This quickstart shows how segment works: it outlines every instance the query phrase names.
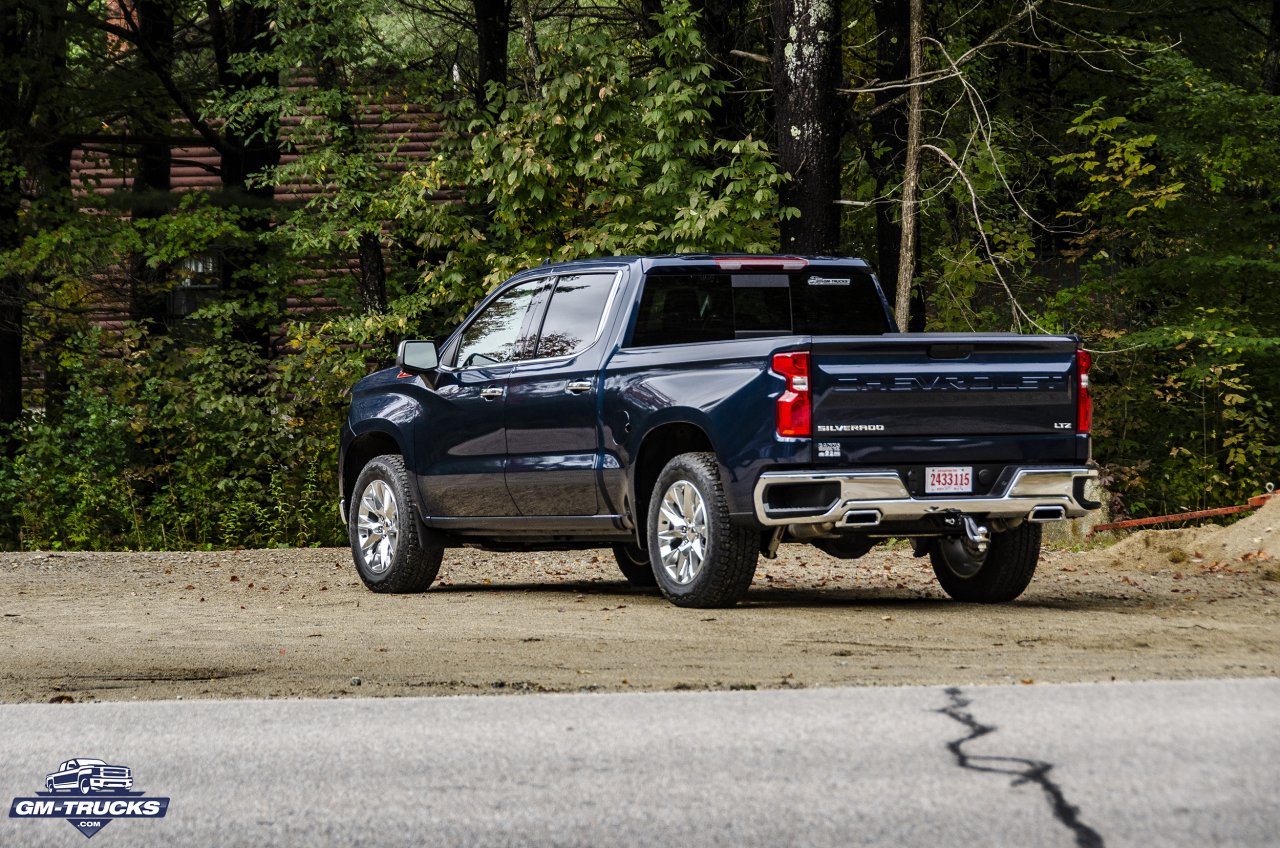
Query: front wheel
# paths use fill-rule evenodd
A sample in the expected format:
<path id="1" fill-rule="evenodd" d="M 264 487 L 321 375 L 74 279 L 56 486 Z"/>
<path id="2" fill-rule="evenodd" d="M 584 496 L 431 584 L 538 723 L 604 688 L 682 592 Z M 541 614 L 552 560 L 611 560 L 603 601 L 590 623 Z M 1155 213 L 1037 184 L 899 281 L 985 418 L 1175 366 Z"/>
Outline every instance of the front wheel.
<path id="1" fill-rule="evenodd" d="M 714 453 L 687 453 L 676 456 L 663 468 L 653 491 L 647 521 L 648 544 L 653 572 L 659 587 L 669 601 L 678 606 L 704 608 L 732 606 L 745 595 L 753 577 L 759 556 L 759 532 L 757 528 L 737 526 L 730 522 L 728 507 Z"/>
<path id="2" fill-rule="evenodd" d="M 983 603 L 1001 603 L 1014 600 L 1028 587 L 1037 566 L 1041 547 L 1042 528 L 1040 524 L 1025 522 L 1014 529 L 994 534 L 985 553 L 976 553 L 960 538 L 946 537 L 935 540 L 928 550 L 934 572 L 943 590 L 953 599 L 964 602 Z"/>
<path id="3" fill-rule="evenodd" d="M 425 591 L 435 579 L 441 566 L 443 548 L 426 544 L 422 527 L 416 516 L 409 477 L 400 455 L 381 455 L 369 461 L 356 480 L 349 513 L 348 529 L 354 560 L 361 579 L 370 590 L 388 593 L 408 593 Z"/>

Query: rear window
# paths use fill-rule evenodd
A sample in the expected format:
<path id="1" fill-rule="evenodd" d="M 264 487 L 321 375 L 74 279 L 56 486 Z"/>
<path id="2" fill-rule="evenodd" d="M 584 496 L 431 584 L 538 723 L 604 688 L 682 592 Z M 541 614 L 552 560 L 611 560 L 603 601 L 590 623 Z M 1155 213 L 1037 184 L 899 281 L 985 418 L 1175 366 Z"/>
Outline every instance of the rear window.
<path id="1" fill-rule="evenodd" d="M 887 329 L 886 314 L 871 276 L 844 268 L 837 272 L 807 271 L 784 274 L 731 274 L 727 273 L 673 274 L 650 274 L 645 281 L 636 326 L 629 345 L 633 346 L 669 345 L 748 338 L 796 335 L 882 335 Z"/>

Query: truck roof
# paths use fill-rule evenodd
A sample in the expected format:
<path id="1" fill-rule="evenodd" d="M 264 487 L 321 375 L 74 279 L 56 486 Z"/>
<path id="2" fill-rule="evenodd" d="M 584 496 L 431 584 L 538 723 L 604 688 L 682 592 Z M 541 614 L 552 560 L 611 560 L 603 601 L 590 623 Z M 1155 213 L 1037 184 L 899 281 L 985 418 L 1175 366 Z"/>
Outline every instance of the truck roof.
<path id="1" fill-rule="evenodd" d="M 678 267 L 686 265 L 707 265 L 724 259 L 728 264 L 737 261 L 750 266 L 759 266 L 777 263 L 844 265 L 870 270 L 869 264 L 862 258 L 788 254 L 706 253 L 677 253 L 654 255 L 631 255 L 587 258 L 555 263 L 546 263 L 526 270 L 517 275 L 521 277 L 537 273 L 570 271 L 581 268 L 598 268 L 604 266 L 622 266 L 640 263 L 644 271 L 659 267 Z"/>

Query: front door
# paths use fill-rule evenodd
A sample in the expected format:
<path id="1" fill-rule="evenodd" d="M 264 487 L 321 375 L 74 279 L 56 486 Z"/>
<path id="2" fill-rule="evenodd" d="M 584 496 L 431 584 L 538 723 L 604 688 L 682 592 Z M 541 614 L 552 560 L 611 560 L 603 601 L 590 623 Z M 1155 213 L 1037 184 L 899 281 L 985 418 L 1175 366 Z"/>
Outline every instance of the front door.
<path id="1" fill-rule="evenodd" d="M 596 515 L 598 508 L 597 496 L 600 447 L 598 374 L 605 354 L 600 337 L 608 301 L 618 275 L 612 271 L 560 276 L 543 308 L 536 348 L 528 359 L 517 363 L 509 376 L 507 394 L 507 487 L 522 516 Z"/>
<path id="2" fill-rule="evenodd" d="M 515 285 L 491 302 L 466 325 L 453 353 L 439 369 L 429 406 L 418 429 L 419 456 L 424 457 L 419 483 L 425 514 L 439 517 L 510 516 L 519 514 L 504 482 L 507 449 L 505 428 L 508 382 L 516 361 L 524 356 L 531 343 L 530 318 L 544 282 L 539 280 Z"/>

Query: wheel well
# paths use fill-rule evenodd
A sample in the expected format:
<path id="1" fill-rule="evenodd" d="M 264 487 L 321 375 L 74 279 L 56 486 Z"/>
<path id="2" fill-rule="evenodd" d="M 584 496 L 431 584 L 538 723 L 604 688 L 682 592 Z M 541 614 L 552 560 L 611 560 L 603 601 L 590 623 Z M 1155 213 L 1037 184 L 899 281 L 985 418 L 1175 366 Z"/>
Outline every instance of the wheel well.
<path id="1" fill-rule="evenodd" d="M 645 436 L 638 454 L 633 477 L 637 538 L 643 548 L 645 535 L 644 526 L 649 502 L 658 477 L 665 465 L 677 455 L 689 452 L 714 452 L 714 448 L 707 434 L 699 426 L 682 422 L 662 425 Z"/>
<path id="2" fill-rule="evenodd" d="M 383 454 L 401 455 L 402 452 L 397 442 L 388 434 L 380 432 L 373 432 L 357 437 L 347 449 L 343 470 L 343 502 L 349 506 L 355 482 L 362 469 L 372 459 Z"/>

